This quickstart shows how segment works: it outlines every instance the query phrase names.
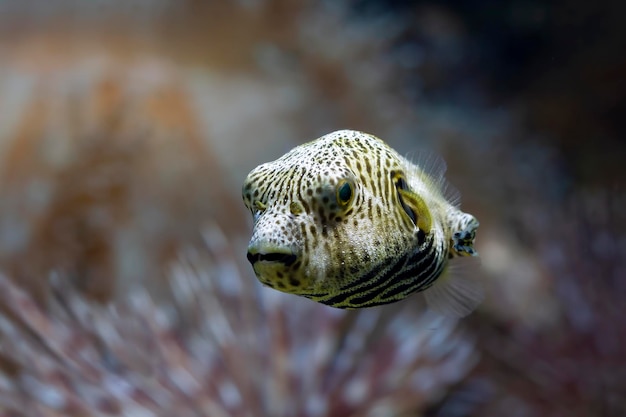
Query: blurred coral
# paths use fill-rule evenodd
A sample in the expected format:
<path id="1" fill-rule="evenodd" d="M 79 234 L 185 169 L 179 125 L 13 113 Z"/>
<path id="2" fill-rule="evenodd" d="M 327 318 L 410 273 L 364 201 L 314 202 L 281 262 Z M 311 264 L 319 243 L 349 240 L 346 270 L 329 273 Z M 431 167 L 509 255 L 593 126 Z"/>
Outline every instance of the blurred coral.
<path id="1" fill-rule="evenodd" d="M 47 313 L 5 277 L 0 277 L 0 296 L 10 315 L 0 317 L 4 373 L 0 381 L 0 411 L 7 416 L 191 415 L 224 416 L 282 415 L 287 416 L 396 416 L 419 412 L 471 369 L 475 361 L 472 338 L 455 329 L 455 323 L 420 313 L 406 304 L 402 310 L 372 309 L 356 313 L 337 310 L 258 287 L 255 282 L 240 276 L 229 240 L 214 226 L 205 233 L 207 247 L 188 251 L 171 269 L 174 296 L 170 303 L 156 303 L 142 290 L 134 291 L 123 300 L 105 307 L 90 303 L 55 276 L 55 301 Z"/>
<path id="2" fill-rule="evenodd" d="M 165 264 L 174 258 L 181 244 L 200 240 L 199 230 L 206 219 L 213 219 L 235 233 L 244 230 L 235 213 L 242 217 L 239 199 L 224 183 L 214 180 L 222 175 L 218 160 L 201 132 L 191 99 L 185 91 L 178 73 L 164 65 L 145 64 L 134 68 L 113 67 L 94 73 L 84 68 L 70 71 L 65 79 L 33 80 L 41 86 L 19 115 L 13 135 L 5 135 L 3 162 L 0 172 L 2 183 L 0 259 L 5 270 L 33 291 L 41 292 L 48 272 L 54 270 L 63 275 L 71 276 L 84 292 L 103 301 L 150 276 L 157 280 Z M 79 82 L 75 79 L 81 75 L 87 77 Z"/>

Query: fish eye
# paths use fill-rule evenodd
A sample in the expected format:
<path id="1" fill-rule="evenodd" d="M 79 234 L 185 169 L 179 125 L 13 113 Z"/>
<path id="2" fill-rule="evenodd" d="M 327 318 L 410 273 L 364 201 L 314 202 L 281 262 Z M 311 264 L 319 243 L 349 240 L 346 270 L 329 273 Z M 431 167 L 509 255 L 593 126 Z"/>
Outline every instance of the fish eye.
<path id="1" fill-rule="evenodd" d="M 344 181 L 340 182 L 337 188 L 336 197 L 338 203 L 342 206 L 348 205 L 351 201 L 354 195 L 353 184 L 345 179 Z"/>

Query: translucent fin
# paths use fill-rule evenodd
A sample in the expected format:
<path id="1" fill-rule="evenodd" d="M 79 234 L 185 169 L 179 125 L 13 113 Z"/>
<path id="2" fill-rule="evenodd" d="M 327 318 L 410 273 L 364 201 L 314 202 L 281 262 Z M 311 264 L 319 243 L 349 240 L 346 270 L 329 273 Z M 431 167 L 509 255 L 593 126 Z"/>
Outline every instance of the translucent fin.
<path id="1" fill-rule="evenodd" d="M 420 150 L 408 154 L 405 158 L 413 174 L 420 178 L 426 175 L 430 181 L 432 185 L 438 188 L 445 199 L 451 204 L 456 207 L 460 207 L 461 199 L 460 192 L 446 180 L 445 175 L 448 166 L 442 156 L 435 152 L 430 150 Z"/>
<path id="2" fill-rule="evenodd" d="M 444 178 L 447 170 L 447 165 L 442 156 L 432 150 L 420 149 L 420 150 L 412 152 L 406 155 L 405 159 L 409 162 L 415 165 L 434 180 L 437 181 Z"/>
<path id="3" fill-rule="evenodd" d="M 475 257 L 464 257 L 451 259 L 446 269 L 432 287 L 424 291 L 424 297 L 430 309 L 445 316 L 456 318 L 464 317 L 470 313 L 481 303 L 484 298 L 484 293 L 482 284 L 480 281 L 480 259 Z"/>

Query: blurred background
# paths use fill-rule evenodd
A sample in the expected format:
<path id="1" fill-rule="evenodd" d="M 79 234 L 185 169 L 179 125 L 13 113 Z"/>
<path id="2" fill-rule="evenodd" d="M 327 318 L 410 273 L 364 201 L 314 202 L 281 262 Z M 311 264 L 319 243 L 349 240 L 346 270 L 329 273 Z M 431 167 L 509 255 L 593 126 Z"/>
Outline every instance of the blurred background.
<path id="1" fill-rule="evenodd" d="M 357 0 L 343 1 L 234 0 L 230 1 L 169 0 L 0 0 L 0 270 L 0 311 L 0 412 L 5 416 L 110 415 L 294 416 L 626 416 L 626 278 L 626 199 L 624 181 L 626 94 L 626 6 L 620 2 L 462 1 Z M 248 171 L 304 142 L 342 128 L 362 130 L 382 138 L 403 155 L 435 150 L 447 160 L 449 181 L 461 191 L 464 209 L 481 220 L 477 243 L 483 262 L 487 299 L 477 312 L 456 324 L 431 316 L 411 300 L 374 310 L 343 312 L 259 287 L 244 255 L 252 223 L 240 199 L 240 187 Z"/>

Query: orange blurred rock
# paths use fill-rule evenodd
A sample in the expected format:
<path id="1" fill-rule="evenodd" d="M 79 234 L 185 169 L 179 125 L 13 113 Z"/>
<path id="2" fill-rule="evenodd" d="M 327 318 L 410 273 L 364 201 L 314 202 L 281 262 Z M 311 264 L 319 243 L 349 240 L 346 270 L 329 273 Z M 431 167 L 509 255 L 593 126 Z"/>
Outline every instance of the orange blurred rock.
<path id="1" fill-rule="evenodd" d="M 203 221 L 210 219 L 230 231 L 241 230 L 241 209 L 237 193 L 224 189 L 220 166 L 200 128 L 194 108 L 176 70 L 155 63 L 133 66 L 117 65 L 113 62 L 103 71 L 94 72 L 74 70 L 77 76 L 60 79 L 59 74 L 34 74 L 38 86 L 33 90 L 12 135 L 4 138 L 4 162 L 1 167 L 0 215 L 4 219 L 0 241 L 0 266 L 15 276 L 41 300 L 46 291 L 46 278 L 55 271 L 72 278 L 78 287 L 93 298 L 103 301 L 148 277 L 157 287 L 165 268 L 183 246 L 197 242 Z"/>

